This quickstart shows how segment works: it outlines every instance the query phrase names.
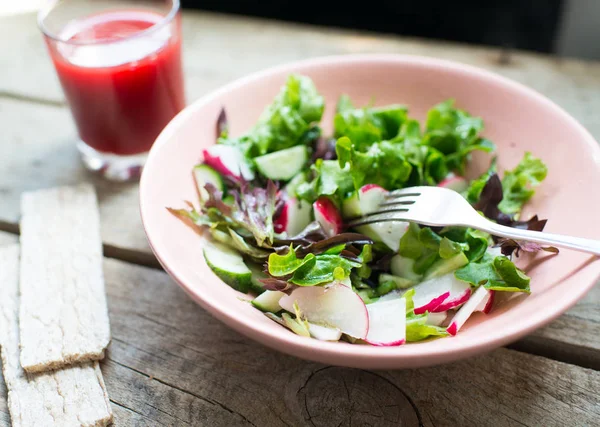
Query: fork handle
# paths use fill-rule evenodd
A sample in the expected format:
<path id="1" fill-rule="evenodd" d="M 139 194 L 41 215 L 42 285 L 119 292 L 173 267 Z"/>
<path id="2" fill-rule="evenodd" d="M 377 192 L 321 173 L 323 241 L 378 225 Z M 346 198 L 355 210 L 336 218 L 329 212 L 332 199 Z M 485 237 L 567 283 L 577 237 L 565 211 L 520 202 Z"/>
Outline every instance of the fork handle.
<path id="1" fill-rule="evenodd" d="M 600 240 L 596 240 L 569 236 L 549 233 L 534 231 L 517 229 L 501 225 L 486 221 L 485 228 L 482 223 L 481 229 L 495 236 L 511 238 L 517 240 L 525 240 L 541 244 L 545 244 L 577 250 L 594 254 L 600 257 Z"/>

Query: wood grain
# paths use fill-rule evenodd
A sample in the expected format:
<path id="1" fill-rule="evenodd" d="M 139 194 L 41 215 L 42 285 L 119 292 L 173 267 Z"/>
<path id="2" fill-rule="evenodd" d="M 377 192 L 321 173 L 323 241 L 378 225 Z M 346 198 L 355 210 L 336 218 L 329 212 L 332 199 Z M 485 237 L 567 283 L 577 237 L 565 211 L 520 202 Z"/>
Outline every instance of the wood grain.
<path id="1" fill-rule="evenodd" d="M 594 108 L 600 99 L 600 63 L 561 59 L 519 52 L 507 54 L 497 49 L 361 33 L 209 13 L 188 12 L 183 19 L 185 75 L 189 102 L 234 79 L 255 71 L 286 62 L 324 55 L 377 52 L 415 54 L 455 60 L 487 68 L 531 86 L 554 100 L 584 124 L 595 136 L 600 137 L 600 117 Z M 15 225 L 18 221 L 18 197 L 22 191 L 85 181 L 93 182 L 99 194 L 103 229 L 103 240 L 111 255 L 123 256 L 135 262 L 150 264 L 154 262 L 142 230 L 137 208 L 138 193 L 136 185 L 116 185 L 97 180 L 80 166 L 74 143 L 76 133 L 68 110 L 62 102 L 62 93 L 32 14 L 8 18 L 0 19 L 0 113 L 4 120 L 4 137 L 7 143 L 2 145 L 0 159 L 0 223 Z M 31 102 L 38 98 L 54 102 Z"/>
<path id="2" fill-rule="evenodd" d="M 112 415 L 98 362 L 86 363 L 54 371 L 28 375 L 22 368 L 19 361 L 20 350 L 19 333 L 19 246 L 15 244 L 0 248 L 0 288 L 2 295 L 0 302 L 0 340 L 3 374 L 8 392 L 8 405 L 10 412 L 10 418 L 14 427 L 51 427 L 55 426 L 76 427 L 103 427 L 112 421 Z"/>
<path id="3" fill-rule="evenodd" d="M 366 371 L 325 366 L 284 355 L 257 344 L 229 329 L 201 309 L 182 292 L 164 272 L 107 259 L 104 264 L 113 336 L 113 341 L 101 366 L 112 404 L 116 426 L 184 426 L 296 426 L 415 425 L 415 419 L 425 426 L 534 426 L 593 425 L 600 416 L 600 373 L 595 371 L 511 350 L 501 349 L 486 355 L 439 367 L 401 371 Z M 0 386 L 0 425 L 8 425 L 2 405 L 5 390 Z"/>
<path id="4" fill-rule="evenodd" d="M 72 364 L 102 359 L 110 338 L 110 333 L 102 268 L 102 246 L 100 234 L 98 206 L 94 187 L 88 184 L 75 186 L 59 187 L 23 193 L 21 199 L 21 232 L 20 309 L 19 313 L 20 335 L 20 365 L 28 372 L 42 372 Z"/>
<path id="5" fill-rule="evenodd" d="M 135 412 L 140 419 L 151 418 L 164 425 L 222 425 L 289 426 L 414 425 L 420 419 L 425 426 L 481 425 L 512 426 L 520 423 L 527 426 L 593 425 L 600 415 L 600 396 L 595 392 L 600 386 L 600 373 L 590 370 L 515 351 L 502 349 L 483 356 L 445 366 L 405 371 L 372 372 L 326 366 L 301 360 L 272 351 L 245 338 L 227 328 L 197 306 L 162 272 L 107 259 L 105 266 L 111 321 L 115 332 L 103 370 L 111 399 Z"/>
<path id="6" fill-rule="evenodd" d="M 371 372 L 329 367 L 306 362 L 268 350 L 227 329 L 192 302 L 162 272 L 107 259 L 105 266 L 113 341 L 102 366 L 117 426 L 196 425 L 224 426 L 251 425 L 263 426 L 360 425 L 413 425 L 415 415 L 424 426 L 466 425 L 527 426 L 597 425 L 600 378 L 595 371 L 505 349 L 456 364 L 411 371 Z M 417 54 L 455 60 L 487 68 L 531 86 L 559 104 L 586 126 L 596 138 L 600 138 L 600 63 L 552 58 L 547 56 L 314 27 L 206 13 L 187 13 L 184 17 L 184 60 L 188 102 L 223 84 L 248 73 L 284 62 L 322 55 L 373 52 Z M 82 169 L 74 144 L 76 132 L 32 14 L 0 19 L 0 115 L 3 125 L 3 142 L 0 146 L 0 229 L 18 231 L 20 193 L 27 190 L 86 182 L 94 183 L 98 194 L 105 255 L 148 265 L 158 266 L 149 249 L 139 220 L 137 184 L 107 184 Z M 552 324 L 516 344 L 516 348 L 600 370 L 600 290 L 596 287 L 582 302 Z M 9 424 L 4 387 L 0 380 L 0 426 Z M 0 234 L 0 243 L 15 239 Z"/>

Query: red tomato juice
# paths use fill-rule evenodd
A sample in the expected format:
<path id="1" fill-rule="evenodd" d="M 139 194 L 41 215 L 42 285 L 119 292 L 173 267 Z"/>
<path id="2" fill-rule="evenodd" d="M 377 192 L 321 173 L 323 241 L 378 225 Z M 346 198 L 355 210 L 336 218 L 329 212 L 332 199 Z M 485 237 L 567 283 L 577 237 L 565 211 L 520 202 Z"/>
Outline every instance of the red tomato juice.
<path id="1" fill-rule="evenodd" d="M 181 43 L 178 15 L 172 23 L 164 23 L 152 29 L 163 17 L 153 12 L 127 10 L 103 13 L 72 22 L 62 32 L 61 37 L 66 43 L 58 43 L 50 49 L 56 70 L 83 142 L 100 152 L 121 155 L 139 154 L 148 151 L 161 130 L 185 105 L 181 57 Z"/>

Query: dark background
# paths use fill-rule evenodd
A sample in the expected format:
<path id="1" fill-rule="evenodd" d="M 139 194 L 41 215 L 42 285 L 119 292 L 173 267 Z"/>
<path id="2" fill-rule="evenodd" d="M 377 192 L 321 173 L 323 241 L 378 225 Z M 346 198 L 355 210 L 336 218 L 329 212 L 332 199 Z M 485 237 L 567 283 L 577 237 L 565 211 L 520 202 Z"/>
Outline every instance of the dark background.
<path id="1" fill-rule="evenodd" d="M 316 0 L 298 0 L 294 1 L 276 0 L 181 0 L 183 8 L 190 8 L 278 19 L 287 21 L 364 30 L 403 35 L 522 49 L 550 53 L 554 53 L 559 24 L 564 5 L 562 0 L 476 0 L 455 1 L 385 0 L 360 1 Z"/>

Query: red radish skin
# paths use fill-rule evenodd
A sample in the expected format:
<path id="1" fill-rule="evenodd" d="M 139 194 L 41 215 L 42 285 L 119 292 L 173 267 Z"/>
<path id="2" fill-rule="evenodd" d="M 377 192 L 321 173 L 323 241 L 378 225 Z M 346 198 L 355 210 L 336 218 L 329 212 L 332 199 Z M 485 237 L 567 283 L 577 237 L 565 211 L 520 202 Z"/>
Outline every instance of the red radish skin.
<path id="1" fill-rule="evenodd" d="M 424 312 L 423 305 L 428 307 L 426 311 L 435 312 L 446 311 L 451 308 L 455 308 L 467 301 L 471 293 L 469 284 L 455 278 L 454 273 L 450 273 L 445 275 L 424 281 L 414 287 L 415 293 L 414 299 L 415 303 L 415 313 L 420 312 Z M 432 304 L 433 300 L 437 300 L 439 304 Z M 442 294 L 447 297 L 441 299 Z"/>
<path id="2" fill-rule="evenodd" d="M 450 335 L 454 336 L 456 335 L 458 331 L 458 327 L 456 323 L 451 323 L 447 329 L 446 330 Z"/>
<path id="3" fill-rule="evenodd" d="M 216 171 L 221 174 L 239 179 L 241 177 L 238 175 L 236 175 L 225 166 L 221 161 L 220 157 L 214 156 L 206 149 L 204 149 L 203 152 L 204 163 L 211 167 Z"/>
<path id="4" fill-rule="evenodd" d="M 369 316 L 369 330 L 367 335 L 365 341 L 372 345 L 384 347 L 398 346 L 405 343 L 406 333 L 406 299 L 401 298 L 382 302 L 375 302 L 366 306 Z"/>
<path id="5" fill-rule="evenodd" d="M 295 198 L 286 198 L 282 209 L 278 216 L 274 221 L 274 228 L 275 232 L 280 233 L 285 232 L 289 235 L 295 235 L 301 232 L 311 221 L 311 209 L 309 204 L 305 202 L 302 202 Z"/>
<path id="6" fill-rule="evenodd" d="M 468 183 L 466 179 L 462 177 L 457 176 L 451 173 L 445 179 L 438 183 L 438 187 L 447 188 L 453 190 L 457 192 L 461 192 L 465 191 L 468 187 Z"/>
<path id="7" fill-rule="evenodd" d="M 254 179 L 254 174 L 245 162 L 241 153 L 234 147 L 222 145 L 214 145 L 202 151 L 203 158 L 203 162 L 214 169 L 222 175 L 230 177 L 238 181 L 243 179 L 246 180 L 250 180 Z"/>
<path id="8" fill-rule="evenodd" d="M 286 225 L 288 224 L 288 213 L 289 207 L 288 203 L 285 203 L 278 217 L 273 221 L 274 231 L 277 233 L 282 233 L 287 230 L 286 229 Z"/>
<path id="9" fill-rule="evenodd" d="M 367 339 L 365 339 L 366 342 L 374 346 L 382 347 L 386 347 L 399 346 L 403 345 L 406 343 L 406 339 L 402 339 L 398 341 L 387 343 L 374 342 L 370 341 Z"/>
<path id="10" fill-rule="evenodd" d="M 414 314 L 422 314 L 426 312 L 426 311 L 435 312 L 438 307 L 450 296 L 450 292 L 448 291 L 433 299 L 428 303 L 419 307 L 414 307 Z M 439 311 L 445 311 L 444 309 Z"/>
<path id="11" fill-rule="evenodd" d="M 294 303 L 297 303 L 299 308 L 309 322 L 327 325 L 335 328 L 355 338 L 363 339 L 367 336 L 369 329 L 369 316 L 367 308 L 361 298 L 351 288 L 339 283 L 334 283 L 326 287 L 318 286 L 297 288 L 289 295 L 284 296 L 280 299 L 279 303 L 282 308 L 292 313 L 294 312 Z"/>
<path id="12" fill-rule="evenodd" d="M 431 311 L 433 312 L 441 312 L 449 310 L 460 306 L 468 301 L 471 295 L 471 290 L 467 289 L 464 293 L 455 298 L 451 300 L 446 300 L 441 304 Z"/>
<path id="13" fill-rule="evenodd" d="M 376 184 L 366 184 L 360 188 L 360 192 L 364 194 L 365 193 L 371 190 L 376 189 L 377 189 L 383 192 L 388 192 L 384 188 Z"/>
<path id="14" fill-rule="evenodd" d="M 450 322 L 447 331 L 450 335 L 456 335 L 457 333 L 475 311 L 482 311 L 481 309 L 482 305 L 484 310 L 488 306 L 488 302 L 494 298 L 491 292 L 483 287 L 479 287 L 472 295 L 470 299 L 458 310 Z"/>
<path id="15" fill-rule="evenodd" d="M 485 314 L 487 314 L 491 311 L 493 304 L 495 296 L 496 291 L 492 291 L 494 290 L 490 291 L 490 296 L 487 302 L 484 307 L 481 311 Z"/>
<path id="16" fill-rule="evenodd" d="M 340 214 L 338 210 L 331 200 L 325 197 L 321 197 L 314 202 L 313 206 L 315 218 L 329 236 L 334 236 L 340 233 L 343 226 L 343 222 Z"/>

